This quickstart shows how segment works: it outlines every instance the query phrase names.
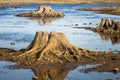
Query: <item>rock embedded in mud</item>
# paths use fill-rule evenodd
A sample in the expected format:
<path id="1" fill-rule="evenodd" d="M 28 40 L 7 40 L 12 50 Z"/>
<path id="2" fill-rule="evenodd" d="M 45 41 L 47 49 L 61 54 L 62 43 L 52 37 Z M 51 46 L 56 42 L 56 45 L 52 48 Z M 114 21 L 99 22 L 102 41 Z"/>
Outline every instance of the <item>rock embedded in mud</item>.
<path id="1" fill-rule="evenodd" d="M 22 14 L 17 14 L 16 16 L 29 17 L 64 17 L 65 16 L 63 12 L 60 12 L 52 10 L 50 6 L 40 6 L 37 11 L 30 12 L 20 13 Z"/>
<path id="2" fill-rule="evenodd" d="M 100 33 L 109 34 L 113 34 L 120 33 L 120 22 L 119 21 L 108 19 L 103 19 L 105 18 L 101 19 L 101 21 L 100 25 L 96 28 L 98 32 L 99 31 Z"/>
<path id="3" fill-rule="evenodd" d="M 119 72 L 119 68 L 114 68 L 113 71 L 114 73 L 118 73 Z"/>

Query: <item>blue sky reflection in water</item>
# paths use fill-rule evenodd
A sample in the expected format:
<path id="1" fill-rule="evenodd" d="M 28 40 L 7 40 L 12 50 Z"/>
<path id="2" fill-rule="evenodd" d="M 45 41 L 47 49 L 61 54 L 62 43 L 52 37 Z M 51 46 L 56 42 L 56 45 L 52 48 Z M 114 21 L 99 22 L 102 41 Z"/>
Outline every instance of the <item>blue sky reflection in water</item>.
<path id="1" fill-rule="evenodd" d="M 120 44 L 117 44 L 113 45 L 110 39 L 106 41 L 107 40 L 102 40 L 99 34 L 89 31 L 86 30 L 73 28 L 76 25 L 74 24 L 78 24 L 79 27 L 88 27 L 88 26 L 92 27 L 96 27 L 100 22 L 101 18 L 108 18 L 118 20 L 120 21 L 120 16 L 111 15 L 105 14 L 97 14 L 93 12 L 87 11 L 78 11 L 75 9 L 82 8 L 92 7 L 99 6 L 113 6 L 116 4 L 45 4 L 51 6 L 54 10 L 61 11 L 63 11 L 64 12 L 66 16 L 62 18 L 56 19 L 50 19 L 52 18 L 46 19 L 37 19 L 25 17 L 19 17 L 13 16 L 16 14 L 28 11 L 32 11 L 37 10 L 37 9 L 39 5 L 33 4 L 31 5 L 18 5 L 21 7 L 15 9 L 8 6 L 4 9 L 1 9 L 0 12 L 0 47 L 3 47 L 17 49 L 22 49 L 27 47 L 34 38 L 36 31 L 40 31 L 38 30 L 45 31 L 51 31 L 64 32 L 66 35 L 69 41 L 73 44 L 79 46 L 83 48 L 91 49 L 92 50 L 96 50 L 96 48 L 100 51 L 109 51 L 110 47 L 113 50 L 120 50 Z M 75 78 L 75 77 L 79 80 L 79 78 L 81 78 L 80 80 L 93 80 L 93 75 L 97 74 L 102 76 L 99 78 L 95 78 L 95 80 L 102 80 L 106 79 L 102 77 L 103 75 L 114 76 L 109 78 L 113 79 L 116 79 L 119 75 L 118 73 L 115 77 L 115 75 L 110 73 L 101 73 L 93 72 L 89 74 L 78 72 L 75 69 L 68 74 L 68 78 L 65 79 L 68 80 L 69 80 L 69 76 L 73 75 L 71 79 L 72 80 L 76 79 Z M 15 45 L 11 46 L 10 43 L 11 42 L 15 42 Z M 82 76 L 88 76 L 87 78 Z M 30 73 L 31 75 L 33 74 L 31 73 Z M 88 24 L 91 23 L 93 24 Z M 118 6 L 117 4 L 116 6 Z M 1 78 L 0 80 L 2 80 Z"/>

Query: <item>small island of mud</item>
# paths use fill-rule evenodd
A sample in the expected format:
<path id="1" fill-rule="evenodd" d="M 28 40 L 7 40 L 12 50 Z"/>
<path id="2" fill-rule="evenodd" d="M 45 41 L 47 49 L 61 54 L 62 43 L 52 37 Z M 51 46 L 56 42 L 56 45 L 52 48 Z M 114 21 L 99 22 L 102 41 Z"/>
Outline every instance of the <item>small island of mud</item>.
<path id="1" fill-rule="evenodd" d="M 22 14 L 18 14 L 15 16 L 28 17 L 46 17 L 44 18 L 49 17 L 64 17 L 66 15 L 62 12 L 60 12 L 52 10 L 53 9 L 49 6 L 40 6 L 37 11 L 30 12 L 20 13 Z"/>

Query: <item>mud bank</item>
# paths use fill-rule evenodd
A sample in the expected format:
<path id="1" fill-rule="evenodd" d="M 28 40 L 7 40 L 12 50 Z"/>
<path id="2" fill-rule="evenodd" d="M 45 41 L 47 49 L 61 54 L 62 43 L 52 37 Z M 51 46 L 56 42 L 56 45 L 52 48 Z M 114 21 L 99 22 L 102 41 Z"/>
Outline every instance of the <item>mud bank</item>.
<path id="1" fill-rule="evenodd" d="M 112 6 L 107 7 L 103 7 L 102 5 L 102 7 L 100 6 L 98 7 L 89 8 L 77 9 L 78 10 L 90 11 L 94 11 L 95 13 L 108 14 L 116 15 L 120 15 L 120 7 L 119 6 L 115 6 L 111 7 Z"/>

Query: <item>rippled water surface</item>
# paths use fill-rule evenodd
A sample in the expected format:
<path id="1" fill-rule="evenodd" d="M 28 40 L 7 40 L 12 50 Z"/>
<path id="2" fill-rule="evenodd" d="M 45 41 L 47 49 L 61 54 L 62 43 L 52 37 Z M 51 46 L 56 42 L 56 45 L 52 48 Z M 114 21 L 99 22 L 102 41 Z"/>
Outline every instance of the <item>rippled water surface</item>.
<path id="1" fill-rule="evenodd" d="M 54 31 L 61 32 L 65 33 L 68 39 L 71 43 L 80 47 L 89 49 L 94 50 L 104 51 L 115 50 L 120 50 L 120 41 L 119 36 L 113 37 L 107 37 L 104 35 L 100 35 L 93 32 L 82 29 L 78 29 L 74 28 L 77 23 L 79 27 L 89 27 L 87 26 L 93 27 L 97 27 L 97 26 L 100 22 L 101 18 L 109 18 L 114 19 L 120 21 L 120 16 L 111 15 L 105 14 L 97 14 L 93 12 L 87 11 L 78 11 L 75 9 L 92 7 L 99 6 L 118 6 L 120 5 L 110 4 L 45 4 L 50 6 L 55 10 L 64 12 L 66 16 L 62 18 L 56 19 L 58 18 L 41 18 L 35 19 L 37 18 L 18 17 L 15 16 L 16 14 L 28 11 L 32 11 L 37 10 L 37 8 L 41 5 L 36 4 L 33 4 L 29 5 L 19 5 L 19 8 L 12 8 L 10 5 L 5 7 L 5 9 L 1 9 L 0 12 L 0 47 L 3 47 L 15 49 L 22 49 L 27 47 L 34 38 L 36 31 L 49 31 L 47 32 Z M 94 77 L 94 79 L 95 80 L 105 80 L 110 78 L 111 79 L 118 79 L 120 75 L 119 74 L 115 75 L 110 73 L 103 73 L 93 72 L 88 74 L 88 73 L 79 72 L 79 66 L 78 68 L 72 71 L 71 70 L 67 76 L 66 80 L 93 80 Z M 28 71 L 28 74 L 25 75 L 31 74 L 24 79 L 18 77 L 17 79 L 15 77 L 15 80 L 26 80 L 30 79 L 33 74 L 34 73 L 32 73 Z M 0 80 L 8 80 L 8 79 L 4 79 L 3 76 L 11 74 L 12 73 L 6 72 L 6 74 L 2 73 L 0 75 Z M 15 45 L 10 45 L 11 42 L 15 42 Z M 13 79 L 14 76 L 9 76 L 9 79 Z M 0 68 L 0 71 L 4 70 L 4 68 Z M 6 62 L 0 62 L 0 65 L 4 63 Z M 20 71 L 15 71 L 17 74 Z M 17 76 L 19 75 L 15 74 L 17 78 Z M 105 76 L 110 76 L 106 78 Z M 24 70 L 21 72 L 25 72 Z M 93 74 L 94 75 L 96 76 L 93 77 Z"/>

